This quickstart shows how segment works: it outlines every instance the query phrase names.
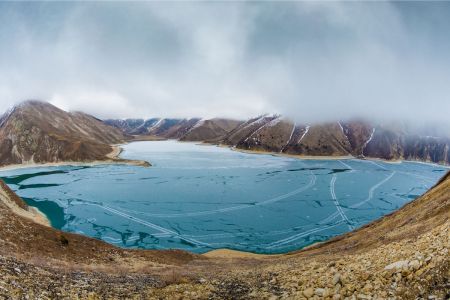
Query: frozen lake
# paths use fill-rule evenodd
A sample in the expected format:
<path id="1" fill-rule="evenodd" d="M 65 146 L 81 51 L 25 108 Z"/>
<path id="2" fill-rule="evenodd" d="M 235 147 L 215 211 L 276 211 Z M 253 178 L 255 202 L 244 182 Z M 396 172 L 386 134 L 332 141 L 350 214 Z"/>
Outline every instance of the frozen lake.
<path id="1" fill-rule="evenodd" d="M 117 165 L 102 165 L 90 167 L 52 167 L 20 169 L 0 172 L 0 177 L 29 204 L 37 207 L 47 215 L 54 227 L 71 232 L 75 232 L 100 239 L 118 246 L 151 249 L 177 248 L 198 252 L 219 248 L 226 248 L 263 253 L 280 253 L 298 249 L 318 241 L 323 241 L 361 226 L 395 210 L 424 193 L 429 188 L 446 172 L 445 167 L 409 162 L 393 163 L 365 160 L 304 160 L 268 155 L 245 154 L 225 148 L 172 141 L 136 142 L 124 146 L 123 158 L 147 160 L 153 164 L 151 168 Z"/>

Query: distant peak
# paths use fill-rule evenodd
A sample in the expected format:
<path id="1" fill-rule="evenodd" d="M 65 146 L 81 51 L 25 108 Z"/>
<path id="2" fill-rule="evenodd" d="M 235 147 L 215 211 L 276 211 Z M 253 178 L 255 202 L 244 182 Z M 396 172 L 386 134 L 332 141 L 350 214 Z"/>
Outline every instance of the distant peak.
<path id="1" fill-rule="evenodd" d="M 41 110 L 52 111 L 64 111 L 49 102 L 38 100 L 30 99 L 32 100 L 27 100 L 20 103 L 14 106 L 13 109 L 15 111 L 19 110 L 23 110 L 29 108 Z"/>
<path id="2" fill-rule="evenodd" d="M 45 101 L 33 99 L 31 99 L 23 101 L 16 105 L 16 107 L 21 107 L 28 106 L 33 105 L 31 106 L 38 105 L 51 105 L 51 104 Z"/>

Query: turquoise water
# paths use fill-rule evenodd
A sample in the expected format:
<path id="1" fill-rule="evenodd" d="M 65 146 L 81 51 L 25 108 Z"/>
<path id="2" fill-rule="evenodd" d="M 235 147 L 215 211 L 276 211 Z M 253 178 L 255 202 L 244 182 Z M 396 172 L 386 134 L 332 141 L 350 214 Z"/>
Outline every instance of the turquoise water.
<path id="1" fill-rule="evenodd" d="M 91 236 L 122 247 L 153 249 L 179 248 L 196 252 L 203 252 L 218 248 L 228 248 L 263 253 L 279 253 L 295 250 L 318 241 L 323 241 L 363 225 L 395 210 L 422 194 L 447 172 L 445 167 L 409 162 L 395 163 L 353 159 L 349 160 L 304 160 L 266 155 L 245 154 L 225 148 L 170 141 L 137 142 L 124 146 L 123 158 L 142 159 L 152 162 L 153 167 L 147 168 L 122 165 L 102 165 L 90 167 L 69 166 L 21 169 L 0 172 L 0 177 L 30 205 L 37 207 L 48 216 L 53 226 L 62 230 Z"/>

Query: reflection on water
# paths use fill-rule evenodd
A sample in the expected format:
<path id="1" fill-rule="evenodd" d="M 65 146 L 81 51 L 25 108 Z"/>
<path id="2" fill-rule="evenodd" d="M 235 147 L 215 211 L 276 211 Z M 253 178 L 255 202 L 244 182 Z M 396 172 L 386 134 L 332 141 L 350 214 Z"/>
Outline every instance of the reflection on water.
<path id="1" fill-rule="evenodd" d="M 103 165 L 92 167 L 57 167 L 26 169 L 0 172 L 0 177 L 29 204 L 38 208 L 47 215 L 54 227 L 91 236 L 122 247 L 157 249 L 177 248 L 200 252 L 218 248 L 229 248 L 264 253 L 277 253 L 295 250 L 318 241 L 322 241 L 356 228 L 395 210 L 422 194 L 444 174 L 445 168 L 423 164 L 411 163 L 392 164 L 353 159 L 349 160 L 304 160 L 268 155 L 255 155 L 236 152 L 225 148 L 167 141 L 152 142 L 137 142 L 124 146 L 123 158 L 149 160 L 154 166 L 149 168 L 120 165 Z"/>

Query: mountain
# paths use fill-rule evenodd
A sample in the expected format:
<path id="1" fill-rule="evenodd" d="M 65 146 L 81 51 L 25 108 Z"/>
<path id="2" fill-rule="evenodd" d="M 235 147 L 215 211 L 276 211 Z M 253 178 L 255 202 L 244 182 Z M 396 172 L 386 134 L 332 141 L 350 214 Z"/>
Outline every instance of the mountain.
<path id="1" fill-rule="evenodd" d="M 112 152 L 112 145 L 130 140 L 132 135 L 136 139 L 148 137 L 164 139 L 178 139 L 184 141 L 199 141 L 227 145 L 237 149 L 278 153 L 305 156 L 346 156 L 376 158 L 391 160 L 412 160 L 446 164 L 450 164 L 450 134 L 438 133 L 429 129 L 414 128 L 401 124 L 375 124 L 361 120 L 357 120 L 310 124 L 295 123 L 279 115 L 264 115 L 244 121 L 221 118 L 207 119 L 192 118 L 188 119 L 153 118 L 149 119 L 101 120 L 87 114 L 79 112 L 68 113 L 50 104 L 36 101 L 28 101 L 15 107 L 0 118 L 0 165 L 37 162 L 80 161 L 105 160 L 107 154 Z"/>
<path id="2" fill-rule="evenodd" d="M 100 120 L 87 114 L 79 112 L 68 113 L 48 103 L 36 101 L 28 101 L 14 107 L 0 118 L 0 165 L 30 163 L 38 163 L 68 161 L 83 161 L 104 160 L 113 151 L 112 144 L 124 143 L 126 136 L 118 129 L 107 125 Z"/>
<path id="3" fill-rule="evenodd" d="M 446 136 L 431 136 L 427 135 L 419 129 L 413 129 L 403 125 L 399 126 L 394 124 L 382 125 L 377 125 L 359 120 L 343 122 L 333 122 L 307 125 L 294 123 L 280 116 L 265 115 L 260 117 L 251 119 L 238 126 L 219 142 L 242 150 L 251 150 L 309 156 L 348 156 L 374 158 L 390 160 L 398 160 L 402 159 L 446 164 L 450 164 L 450 138 Z"/>
<path id="4" fill-rule="evenodd" d="M 151 135 L 162 137 L 170 139 L 179 139 L 183 137 L 186 133 L 198 123 L 200 119 L 196 118 L 190 119 L 161 119 L 153 126 L 149 129 L 148 134 Z"/>
<path id="5" fill-rule="evenodd" d="M 279 152 L 296 155 L 315 156 L 345 156 L 353 154 L 353 150 L 348 137 L 346 135 L 342 126 L 339 122 L 309 125 L 296 124 L 280 116 L 269 116 L 265 115 L 258 118 L 251 119 L 236 129 L 223 139 L 222 143 L 241 149 L 275 152 Z"/>
<path id="6" fill-rule="evenodd" d="M 141 135 L 148 134 L 149 129 L 159 121 L 158 117 L 151 119 L 146 120 L 142 119 L 127 119 L 123 120 L 117 119 L 119 120 L 109 119 L 104 121 L 105 124 L 118 128 L 127 134 L 132 135 Z"/>
<path id="7" fill-rule="evenodd" d="M 364 156 L 381 158 L 389 160 L 394 159 L 401 159 L 427 161 L 438 163 L 450 163 L 450 138 L 445 136 L 431 136 L 418 133 L 404 127 L 390 126 L 378 126 L 373 129 L 373 134 L 371 140 L 366 146 L 363 152 Z"/>
<path id="8" fill-rule="evenodd" d="M 145 135 L 176 139 L 180 138 L 201 119 L 196 118 L 188 119 L 168 119 L 152 118 L 147 120 L 141 119 L 132 119 L 118 120 L 110 119 L 104 120 L 105 124 L 113 126 L 122 130 L 125 134 L 134 135 Z"/>
<path id="9" fill-rule="evenodd" d="M 126 134 L 138 136 L 152 136 L 170 139 L 178 139 L 186 141 L 207 141 L 218 140 L 241 123 L 240 121 L 217 118 L 208 120 L 196 118 L 185 119 L 155 118 L 145 120 L 143 119 L 128 119 L 122 120 L 108 119 L 104 121 L 107 124 L 120 129 Z"/>
<path id="10" fill-rule="evenodd" d="M 187 132 L 182 136 L 180 140 L 187 141 L 198 141 L 215 142 L 219 141 L 227 135 L 231 131 L 241 124 L 243 122 L 237 120 L 220 118 L 216 118 L 212 119 L 203 119 L 199 121 Z"/>
<path id="11" fill-rule="evenodd" d="M 309 124 L 296 123 L 278 115 L 264 115 L 244 121 L 220 118 L 210 119 L 161 119 L 155 118 L 146 120 L 140 119 L 114 120 L 106 120 L 105 122 L 120 129 L 126 134 L 141 136 L 151 136 L 162 138 L 178 139 L 184 141 L 200 141 L 226 145 L 238 149 L 254 151 L 260 151 L 305 156 L 350 156 L 362 158 L 374 158 L 390 160 L 403 160 L 423 161 L 444 164 L 450 164 L 450 134 L 417 127 L 413 127 L 402 124 L 376 124 L 362 120 L 339 121 L 333 122 Z"/>

